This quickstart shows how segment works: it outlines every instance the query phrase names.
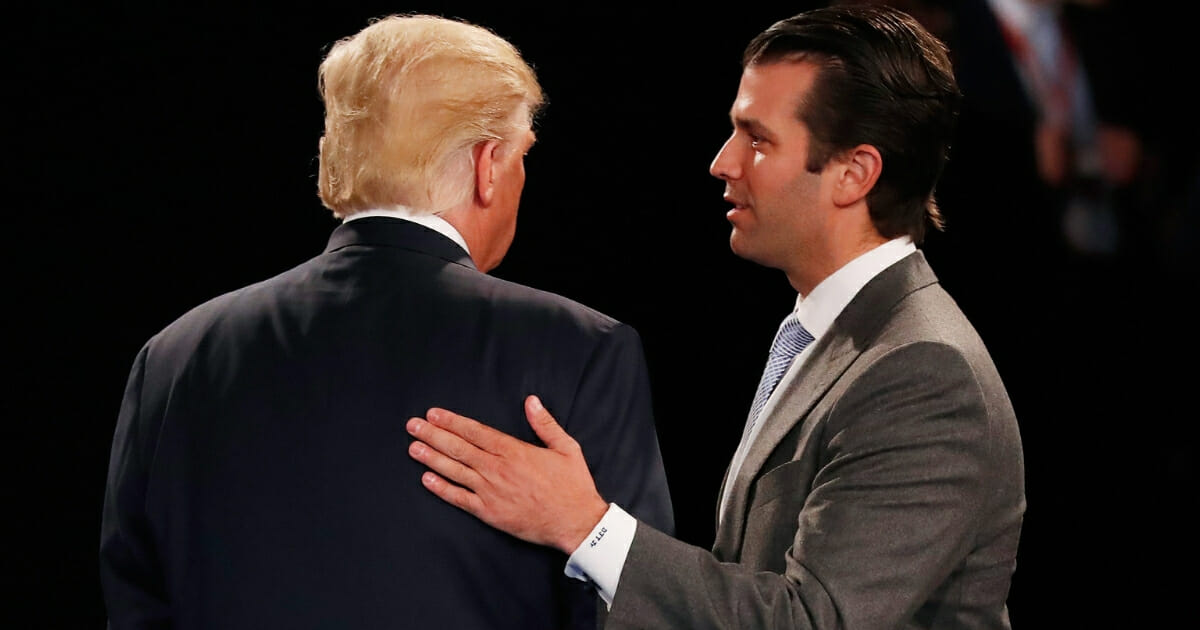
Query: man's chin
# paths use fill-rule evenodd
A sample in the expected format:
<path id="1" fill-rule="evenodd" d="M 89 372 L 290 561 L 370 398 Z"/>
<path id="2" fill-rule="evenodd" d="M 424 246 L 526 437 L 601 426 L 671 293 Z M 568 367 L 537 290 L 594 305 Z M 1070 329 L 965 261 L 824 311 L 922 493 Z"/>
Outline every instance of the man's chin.
<path id="1" fill-rule="evenodd" d="M 730 247 L 732 252 L 740 258 L 760 266 L 775 269 L 781 269 L 778 259 L 769 257 L 761 247 L 757 249 L 751 247 L 750 241 L 745 233 L 740 231 L 735 228 L 731 234 L 730 239 Z"/>
<path id="2" fill-rule="evenodd" d="M 733 253 L 739 257 L 754 262 L 758 262 L 753 256 L 745 241 L 746 241 L 745 235 L 739 231 L 735 226 L 731 232 L 729 240 L 730 248 Z"/>

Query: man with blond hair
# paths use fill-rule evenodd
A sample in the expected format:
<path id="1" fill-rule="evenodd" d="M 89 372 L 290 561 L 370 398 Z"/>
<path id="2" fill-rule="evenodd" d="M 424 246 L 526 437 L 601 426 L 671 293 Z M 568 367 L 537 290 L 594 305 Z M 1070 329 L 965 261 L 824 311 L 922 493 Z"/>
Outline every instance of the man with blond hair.
<path id="1" fill-rule="evenodd" d="M 599 489 L 646 521 L 670 532 L 674 520 L 653 421 L 646 366 L 638 333 L 626 324 L 568 299 L 489 276 L 511 246 L 525 175 L 523 157 L 534 142 L 532 122 L 545 100 L 534 72 L 510 43 L 483 27 L 435 16 L 405 15 L 382 18 L 333 46 L 319 69 L 327 120 L 320 146 L 319 197 L 339 220 L 323 253 L 270 279 L 221 295 L 192 309 L 149 340 L 135 357 L 115 431 L 103 513 L 100 552 L 101 579 L 111 628 L 597 628 L 605 610 L 592 586 L 564 575 L 565 554 L 502 534 L 429 494 L 416 482 L 422 466 L 396 451 L 407 442 L 404 421 L 436 404 L 450 404 L 491 420 L 498 429 L 534 440 L 519 406 L 525 395 L 536 391 L 582 447 Z"/>

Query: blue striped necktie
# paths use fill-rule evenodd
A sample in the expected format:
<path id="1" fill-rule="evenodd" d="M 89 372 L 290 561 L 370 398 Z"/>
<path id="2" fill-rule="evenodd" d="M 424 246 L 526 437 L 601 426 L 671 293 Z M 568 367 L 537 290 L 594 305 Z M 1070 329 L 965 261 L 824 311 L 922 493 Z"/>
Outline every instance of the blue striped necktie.
<path id="1" fill-rule="evenodd" d="M 763 373 L 751 408 L 750 419 L 747 425 L 745 436 L 749 436 L 751 431 L 768 399 L 792 361 L 814 338 L 800 322 L 794 311 L 781 323 L 771 347 L 769 357 Z"/>

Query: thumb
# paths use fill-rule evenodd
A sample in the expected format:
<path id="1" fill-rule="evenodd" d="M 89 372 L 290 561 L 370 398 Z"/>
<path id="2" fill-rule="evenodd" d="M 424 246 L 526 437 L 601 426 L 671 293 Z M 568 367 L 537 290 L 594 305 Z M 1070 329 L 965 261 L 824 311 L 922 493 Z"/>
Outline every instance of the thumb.
<path id="1" fill-rule="evenodd" d="M 575 442 L 556 421 L 554 417 L 547 411 L 537 395 L 528 395 L 525 401 L 525 410 L 528 422 L 538 436 L 548 448 L 558 451 L 570 448 Z"/>

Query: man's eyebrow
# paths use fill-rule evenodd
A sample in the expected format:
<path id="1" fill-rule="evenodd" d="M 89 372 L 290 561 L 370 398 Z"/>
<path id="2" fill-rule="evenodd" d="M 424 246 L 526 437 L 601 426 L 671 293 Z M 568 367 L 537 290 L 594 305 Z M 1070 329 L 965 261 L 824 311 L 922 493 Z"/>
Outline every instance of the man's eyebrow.
<path id="1" fill-rule="evenodd" d="M 733 123 L 735 127 L 755 136 L 769 140 L 774 139 L 774 134 L 764 125 L 756 119 L 743 117 L 735 117 L 733 119 Z"/>

